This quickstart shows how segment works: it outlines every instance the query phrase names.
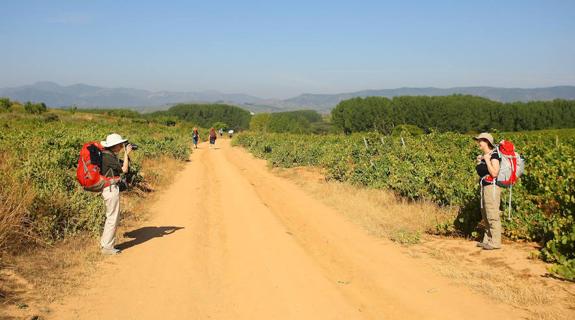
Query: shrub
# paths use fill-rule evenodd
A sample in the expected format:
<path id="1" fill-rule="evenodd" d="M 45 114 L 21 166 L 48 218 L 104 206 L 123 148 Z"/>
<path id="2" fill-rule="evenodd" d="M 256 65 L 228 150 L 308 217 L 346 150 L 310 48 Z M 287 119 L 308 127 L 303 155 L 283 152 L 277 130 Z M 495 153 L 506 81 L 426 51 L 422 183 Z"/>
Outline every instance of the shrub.
<path id="1" fill-rule="evenodd" d="M 0 97 L 0 112 L 9 111 L 10 111 L 11 105 L 10 99 L 5 97 Z"/>
<path id="2" fill-rule="evenodd" d="M 59 121 L 59 118 L 57 114 L 52 113 L 48 113 L 48 114 L 43 115 L 42 119 L 46 122 Z"/>
<path id="3" fill-rule="evenodd" d="M 27 113 L 36 114 L 40 114 L 47 111 L 47 108 L 45 104 L 43 103 L 33 103 L 29 101 L 24 104 L 24 109 Z"/>

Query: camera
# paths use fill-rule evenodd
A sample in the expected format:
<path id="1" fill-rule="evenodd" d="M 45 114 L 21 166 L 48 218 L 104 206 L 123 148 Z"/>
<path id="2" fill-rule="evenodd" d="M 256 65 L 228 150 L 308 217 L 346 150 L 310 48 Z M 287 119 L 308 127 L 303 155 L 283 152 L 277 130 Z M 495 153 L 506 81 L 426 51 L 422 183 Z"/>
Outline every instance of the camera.
<path id="1" fill-rule="evenodd" d="M 129 145 L 131 145 L 133 151 L 138 150 L 138 148 L 139 148 L 137 144 L 131 143 L 126 143 L 125 146 L 126 147 Z"/>

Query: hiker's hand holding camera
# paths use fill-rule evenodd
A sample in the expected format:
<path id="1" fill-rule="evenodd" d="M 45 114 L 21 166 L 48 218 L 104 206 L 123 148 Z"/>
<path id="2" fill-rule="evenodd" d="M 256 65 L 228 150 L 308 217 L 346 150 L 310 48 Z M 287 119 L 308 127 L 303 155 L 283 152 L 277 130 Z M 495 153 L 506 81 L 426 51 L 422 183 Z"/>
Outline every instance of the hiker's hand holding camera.
<path id="1" fill-rule="evenodd" d="M 129 186 L 129 164 L 130 160 L 129 155 L 134 149 L 132 145 L 128 143 L 124 143 L 122 147 L 124 154 L 123 160 L 120 160 L 121 168 L 121 170 L 124 175 L 117 182 L 118 188 L 119 186 L 120 191 L 124 191 L 128 190 Z"/>
<path id="2" fill-rule="evenodd" d="M 476 158 L 476 163 L 479 164 L 480 164 L 483 159 L 483 155 L 478 155 Z"/>
<path id="3" fill-rule="evenodd" d="M 129 155 L 132 151 L 133 149 L 132 145 L 128 143 L 124 145 L 124 159 L 122 168 L 122 172 L 124 173 L 128 173 L 129 171 Z"/>

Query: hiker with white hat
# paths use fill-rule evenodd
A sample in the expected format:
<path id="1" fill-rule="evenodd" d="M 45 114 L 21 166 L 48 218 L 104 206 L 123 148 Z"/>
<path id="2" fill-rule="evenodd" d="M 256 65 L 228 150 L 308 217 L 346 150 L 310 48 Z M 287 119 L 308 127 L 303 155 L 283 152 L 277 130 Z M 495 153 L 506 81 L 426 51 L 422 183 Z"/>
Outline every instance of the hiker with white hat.
<path id="1" fill-rule="evenodd" d="M 477 246 L 487 250 L 500 249 L 501 245 L 501 235 L 502 229 L 500 215 L 500 204 L 501 188 L 495 183 L 500 169 L 500 164 L 501 158 L 495 147 L 494 140 L 491 134 L 484 132 L 473 138 L 483 154 L 477 157 L 476 171 L 480 178 L 481 194 L 481 201 L 480 205 L 483 220 L 486 226 L 485 233 L 482 241 L 477 243 Z"/>
<path id="2" fill-rule="evenodd" d="M 102 158 L 101 173 L 110 178 L 115 177 L 119 178 L 122 173 L 128 173 L 129 169 L 129 155 L 132 150 L 132 145 L 127 143 L 128 139 L 124 139 L 118 134 L 114 133 L 107 136 L 105 141 L 101 141 L 101 145 L 105 148 L 102 152 Z M 118 249 L 114 248 L 116 228 L 119 220 L 120 204 L 120 188 L 116 183 L 105 188 L 102 193 L 106 208 L 106 220 L 100 243 L 101 247 L 102 253 L 114 255 L 119 253 Z M 118 159 L 118 155 L 122 150 L 124 151 L 123 162 Z"/>

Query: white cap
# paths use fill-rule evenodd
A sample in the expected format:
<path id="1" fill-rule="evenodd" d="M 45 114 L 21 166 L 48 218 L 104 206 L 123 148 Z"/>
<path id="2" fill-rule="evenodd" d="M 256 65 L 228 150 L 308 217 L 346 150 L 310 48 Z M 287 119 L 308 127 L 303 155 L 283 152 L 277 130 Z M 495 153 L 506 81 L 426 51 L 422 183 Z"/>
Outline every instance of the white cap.
<path id="1" fill-rule="evenodd" d="M 477 136 L 473 138 L 476 140 L 480 140 L 482 139 L 487 140 L 492 146 L 496 145 L 494 143 L 494 139 L 492 135 L 486 132 L 482 132 L 484 133 L 481 133 Z"/>
<path id="2" fill-rule="evenodd" d="M 107 136 L 105 141 L 101 141 L 102 146 L 106 148 L 108 148 L 125 142 L 129 140 L 125 139 L 124 139 L 118 134 L 114 133 Z"/>

